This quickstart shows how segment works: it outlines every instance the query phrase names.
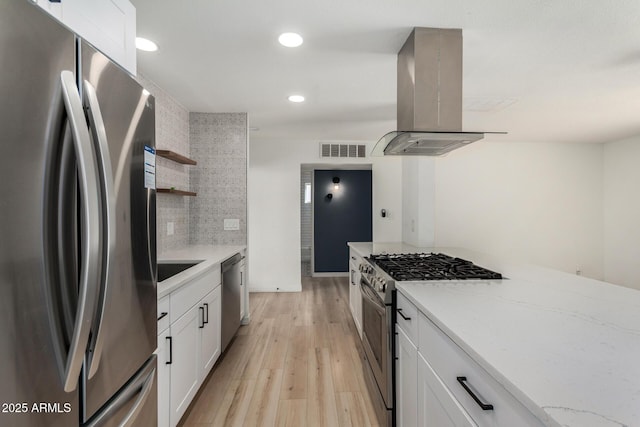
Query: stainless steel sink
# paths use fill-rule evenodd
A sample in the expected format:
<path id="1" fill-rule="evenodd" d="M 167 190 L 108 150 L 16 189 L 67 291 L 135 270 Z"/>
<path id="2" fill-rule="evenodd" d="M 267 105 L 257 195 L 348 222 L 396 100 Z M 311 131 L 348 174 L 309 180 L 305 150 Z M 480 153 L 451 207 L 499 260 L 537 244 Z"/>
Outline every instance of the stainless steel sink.
<path id="1" fill-rule="evenodd" d="M 161 282 L 194 266 L 198 264 L 203 261 L 192 261 L 194 262 L 174 263 L 158 263 L 157 267 L 158 269 L 158 276 L 157 281 Z"/>

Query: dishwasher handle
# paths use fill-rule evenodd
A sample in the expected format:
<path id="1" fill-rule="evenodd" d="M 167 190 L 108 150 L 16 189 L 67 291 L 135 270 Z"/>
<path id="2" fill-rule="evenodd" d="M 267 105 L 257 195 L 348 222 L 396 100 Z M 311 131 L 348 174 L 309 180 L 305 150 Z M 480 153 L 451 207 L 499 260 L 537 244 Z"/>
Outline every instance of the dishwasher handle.
<path id="1" fill-rule="evenodd" d="M 221 263 L 221 272 L 224 273 L 232 268 L 241 261 L 244 257 L 239 253 L 238 253 L 233 256 L 229 258 Z"/>

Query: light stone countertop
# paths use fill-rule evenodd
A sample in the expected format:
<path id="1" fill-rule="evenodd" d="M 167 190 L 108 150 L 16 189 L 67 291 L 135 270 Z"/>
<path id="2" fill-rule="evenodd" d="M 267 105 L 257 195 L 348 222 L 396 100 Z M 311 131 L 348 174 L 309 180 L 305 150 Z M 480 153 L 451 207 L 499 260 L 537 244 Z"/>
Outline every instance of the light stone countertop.
<path id="1" fill-rule="evenodd" d="M 246 249 L 246 245 L 198 245 L 165 252 L 158 255 L 158 263 L 177 263 L 203 261 L 196 265 L 165 280 L 157 283 L 157 298 L 160 299 L 174 291 L 201 274 L 204 273 L 237 253 L 242 252 Z"/>
<path id="2" fill-rule="evenodd" d="M 461 348 L 510 392 L 519 401 L 548 426 L 595 427 L 640 426 L 640 291 L 545 268 L 507 262 L 491 256 L 455 248 L 419 248 L 397 243 L 351 243 L 350 247 L 364 257 L 372 253 L 427 252 L 440 252 L 466 259 L 503 274 L 504 280 L 473 281 L 396 282 L 396 288 L 408 298 Z"/>

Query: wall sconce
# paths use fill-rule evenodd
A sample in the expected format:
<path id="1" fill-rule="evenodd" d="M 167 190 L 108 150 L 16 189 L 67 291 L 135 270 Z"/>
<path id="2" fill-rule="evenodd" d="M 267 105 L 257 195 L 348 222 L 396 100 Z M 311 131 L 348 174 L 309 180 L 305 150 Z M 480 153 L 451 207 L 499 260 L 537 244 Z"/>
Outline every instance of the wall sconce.
<path id="1" fill-rule="evenodd" d="M 333 177 L 332 182 L 333 180 L 334 186 L 334 190 L 339 190 L 340 177 Z"/>

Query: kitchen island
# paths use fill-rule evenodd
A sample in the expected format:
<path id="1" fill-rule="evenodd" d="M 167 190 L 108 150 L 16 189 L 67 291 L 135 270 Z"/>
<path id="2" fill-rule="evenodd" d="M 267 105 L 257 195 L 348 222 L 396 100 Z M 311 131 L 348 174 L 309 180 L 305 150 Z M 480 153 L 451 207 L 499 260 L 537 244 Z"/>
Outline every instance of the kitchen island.
<path id="1" fill-rule="evenodd" d="M 503 273 L 503 280 L 468 281 L 396 282 L 396 290 L 416 306 L 420 313 L 524 407 L 546 426 L 640 426 L 640 291 L 544 268 L 503 261 L 495 257 L 461 249 L 445 248 L 417 248 L 405 244 L 351 243 L 350 247 L 363 256 L 375 253 L 439 252 L 469 260 L 479 265 Z"/>

